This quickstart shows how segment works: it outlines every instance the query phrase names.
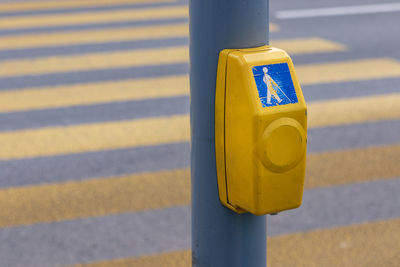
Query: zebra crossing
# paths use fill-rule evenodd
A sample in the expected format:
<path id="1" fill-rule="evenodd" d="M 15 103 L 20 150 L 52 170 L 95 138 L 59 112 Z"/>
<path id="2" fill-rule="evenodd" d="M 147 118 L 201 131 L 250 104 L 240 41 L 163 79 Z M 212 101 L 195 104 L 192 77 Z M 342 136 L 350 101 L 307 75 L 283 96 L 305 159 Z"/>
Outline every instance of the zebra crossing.
<path id="1" fill-rule="evenodd" d="M 190 187 L 189 156 L 190 152 L 187 2 L 179 0 L 53 1 L 0 1 L 0 266 L 67 266 L 72 267 L 133 266 L 190 266 Z M 397 83 L 400 79 L 400 59 L 383 54 L 353 57 L 354 43 L 335 40 L 324 35 L 288 36 L 286 27 L 277 21 L 271 24 L 271 43 L 286 50 L 292 55 L 308 106 L 309 122 L 309 140 L 304 203 L 300 209 L 268 217 L 268 266 L 395 266 L 400 260 L 400 197 L 400 171 L 397 167 L 400 156 L 400 90 Z M 334 58 L 330 60 L 316 60 L 314 56 Z"/>

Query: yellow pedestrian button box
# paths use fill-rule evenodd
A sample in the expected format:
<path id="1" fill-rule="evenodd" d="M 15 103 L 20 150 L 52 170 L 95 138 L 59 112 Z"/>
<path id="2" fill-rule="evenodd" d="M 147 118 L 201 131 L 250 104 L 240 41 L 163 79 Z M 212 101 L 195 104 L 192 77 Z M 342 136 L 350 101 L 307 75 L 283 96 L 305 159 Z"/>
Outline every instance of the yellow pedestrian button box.
<path id="1" fill-rule="evenodd" d="M 301 206 L 304 181 L 307 137 L 307 114 L 305 101 L 291 59 L 285 51 L 267 46 L 249 49 L 229 49 L 221 51 L 219 58 L 217 80 L 215 106 L 215 129 L 218 184 L 220 200 L 224 205 L 237 212 L 250 212 L 257 215 L 268 214 Z"/>

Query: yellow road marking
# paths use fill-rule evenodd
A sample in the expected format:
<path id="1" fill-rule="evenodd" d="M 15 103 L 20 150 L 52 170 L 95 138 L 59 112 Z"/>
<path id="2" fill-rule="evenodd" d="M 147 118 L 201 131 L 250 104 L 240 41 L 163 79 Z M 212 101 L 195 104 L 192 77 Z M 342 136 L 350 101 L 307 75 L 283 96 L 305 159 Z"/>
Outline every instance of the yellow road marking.
<path id="1" fill-rule="evenodd" d="M 400 76 L 400 63 L 394 59 L 386 58 L 378 58 L 376 59 L 370 59 L 356 60 L 344 62 L 313 64 L 302 65 L 301 68 L 296 68 L 301 84 L 314 84 L 362 80 L 370 80 L 383 78 L 398 77 Z"/>
<path id="2" fill-rule="evenodd" d="M 98 0 L 94 1 L 92 0 L 68 0 L 66 1 L 51 1 L 29 2 L 9 2 L 1 3 L 0 8 L 0 12 L 12 12 L 23 11 L 46 10 L 51 10 L 71 8 L 99 7 L 104 6 L 112 6 L 124 4 L 129 4 L 152 3 L 163 3 L 172 2 L 175 0 L 115 0 L 111 1 L 103 0 Z"/>
<path id="3" fill-rule="evenodd" d="M 373 147 L 365 148 L 344 150 L 332 152 L 314 153 L 307 155 L 307 164 L 305 184 L 305 188 L 312 188 L 353 183 L 398 177 L 400 177 L 400 168 L 398 168 L 398 159 L 400 159 L 400 145 L 393 145 L 391 146 Z"/>
<path id="4" fill-rule="evenodd" d="M 6 112 L 50 108 L 63 107 L 121 101 L 178 96 L 188 94 L 189 81 L 186 75 L 175 76 L 122 81 L 103 82 L 45 88 L 34 88 L 26 90 L 13 90 L 0 92 L 0 112 Z"/>
<path id="5" fill-rule="evenodd" d="M 184 95 L 188 93 L 188 87 L 187 76 L 181 76 L 162 78 L 112 82 L 101 82 L 81 85 L 63 86 L 48 88 L 33 88 L 26 90 L 20 90 L 4 91 L 0 92 L 0 112 L 5 112 L 34 109 L 39 109 L 55 107 L 63 107 L 86 104 L 103 103 L 113 101 L 121 101 L 159 97 L 168 97 L 180 95 Z M 96 55 L 83 57 L 79 56 L 69 60 L 62 58 L 46 60 L 42 60 L 35 66 L 35 62 L 25 61 L 20 61 L 8 63 L 3 63 L 4 71 L 8 73 L 12 72 L 15 73 L 37 71 L 42 67 L 42 71 L 46 71 L 49 63 L 58 64 L 61 68 L 68 69 L 85 68 L 84 64 L 78 63 L 81 60 L 87 60 L 86 67 L 90 67 L 94 65 L 101 67 L 100 61 L 107 64 L 119 64 L 115 58 L 122 58 L 119 65 L 127 64 L 131 65 L 134 63 L 127 62 L 129 57 L 133 62 L 133 57 L 137 63 L 145 61 L 146 56 L 153 58 L 158 56 L 162 53 L 148 53 L 144 53 L 141 51 L 137 53 L 116 53 L 111 56 L 111 61 Z M 292 53 L 307 53 L 307 45 L 301 45 L 304 44 L 313 45 L 324 51 L 339 49 L 343 48 L 340 44 L 332 43 L 328 41 L 313 38 L 309 39 L 295 40 L 293 42 L 286 40 L 276 41 L 276 43 L 279 47 L 283 47 Z M 183 50 L 182 49 L 161 50 L 170 53 Z"/>
<path id="6" fill-rule="evenodd" d="M 0 160 L 5 160 L 21 158 L 94 151 L 160 144 L 178 142 L 189 142 L 189 118 L 186 114 L 168 117 L 161 117 L 146 119 L 121 121 L 93 124 L 75 125 L 64 127 L 53 127 L 5 132 L 0 133 Z M 400 93 L 375 97 L 366 97 L 332 101 L 325 102 L 309 103 L 309 128 L 328 126 L 375 121 L 385 119 L 393 119 L 400 118 Z"/>
<path id="7" fill-rule="evenodd" d="M 184 37 L 188 37 L 188 26 L 185 22 L 180 24 L 175 24 L 156 26 L 130 27 L 121 29 L 119 28 L 114 28 L 80 31 L 70 31 L 59 33 L 26 34 L 22 35 L 0 37 L 0 50 L 8 50 L 66 45 L 93 44 L 108 42 L 115 42 L 141 40 L 161 38 Z M 329 47 L 334 51 L 338 51 L 346 49 L 343 45 L 322 39 L 314 38 L 309 38 L 300 43 L 303 39 L 294 40 L 299 47 L 306 52 L 317 52 L 320 51 L 325 52 Z M 277 26 L 271 25 L 271 30 L 276 30 Z M 296 48 L 295 44 L 285 44 L 291 47 Z M 310 50 L 315 48 L 315 51 Z"/>
<path id="8" fill-rule="evenodd" d="M 177 63 L 187 63 L 188 59 L 188 48 L 184 46 L 178 47 L 165 48 L 154 50 L 136 50 L 120 52 L 98 53 L 79 55 L 17 60 L 11 60 L 0 62 L 0 77 L 5 77 L 25 75 L 45 74 L 74 71 L 95 70 L 109 68 L 128 67 L 152 65 L 159 65 Z M 301 84 L 313 84 L 378 79 L 396 77 L 400 77 L 400 63 L 391 59 L 380 58 L 376 59 L 338 62 L 333 63 L 298 65 L 296 68 Z M 286 47 L 282 44 L 280 47 L 294 54 L 303 52 L 294 47 Z M 377 66 L 373 73 L 369 70 L 364 71 L 360 66 L 369 66 Z"/>
<path id="9" fill-rule="evenodd" d="M 182 17 L 188 17 L 188 8 L 185 6 L 178 6 L 176 7 L 144 8 L 138 9 L 132 9 L 112 11 L 69 13 L 59 14 L 44 14 L 24 16 L 3 17 L 0 22 L 0 29 L 13 29 L 26 28 L 50 26 L 63 26 L 72 25 L 89 24 L 106 23 L 130 21 L 142 21 L 152 19 L 164 19 Z"/>
<path id="10" fill-rule="evenodd" d="M 161 38 L 184 37 L 188 37 L 188 24 L 185 23 L 167 25 L 149 26 L 122 28 L 112 28 L 91 30 L 79 31 L 70 31 L 59 33 L 50 33 L 28 34 L 13 36 L 6 36 L 0 37 L 0 50 L 31 48 L 66 45 L 75 45 L 92 43 L 92 44 L 108 42 L 115 42 L 139 40 Z M 304 38 L 300 39 L 286 40 L 274 42 L 272 44 L 280 47 L 284 41 L 283 46 L 297 50 L 304 51 L 304 53 L 311 53 L 331 51 L 341 51 L 346 49 L 345 45 L 318 38 Z M 272 25 L 271 30 L 276 30 L 276 26 Z"/>
<path id="11" fill-rule="evenodd" d="M 57 56 L 51 57 L 30 59 L 14 60 L 9 60 L 0 62 L 0 76 L 7 77 L 13 76 L 45 74 L 74 71 L 96 70 L 100 69 L 137 66 L 154 65 L 177 63 L 187 63 L 188 59 L 188 48 L 184 46 L 172 47 L 156 49 L 151 49 L 135 50 L 119 52 L 96 53 L 80 55 Z M 276 45 L 292 54 L 303 53 L 310 53 L 309 46 L 315 47 L 316 52 L 323 52 L 336 51 L 339 49 L 346 49 L 341 45 L 325 40 L 313 38 L 309 39 L 283 40 L 274 42 Z M 172 30 L 179 31 L 181 30 L 188 31 L 182 27 L 172 27 Z M 153 33 L 162 32 L 160 28 Z M 142 34 L 152 35 L 151 32 Z"/>
<path id="12" fill-rule="evenodd" d="M 395 119 L 400 118 L 400 94 L 390 94 L 386 95 L 381 95 L 337 100 L 314 102 L 309 105 L 309 122 L 312 127 L 321 127 L 333 125 L 340 125 L 373 121 L 388 119 Z"/>
<path id="13" fill-rule="evenodd" d="M 344 51 L 348 49 L 345 45 L 320 38 L 314 38 L 301 38 L 295 39 L 279 40 L 271 41 L 271 45 L 278 47 L 284 50 L 290 54 L 299 54 L 299 53 L 303 54 L 314 53 L 331 52 Z"/>
<path id="14" fill-rule="evenodd" d="M 88 44 L 89 43 L 96 44 L 94 43 L 114 42 L 129 41 L 151 39 L 161 38 L 184 37 L 188 37 L 188 26 L 185 22 L 180 24 L 176 24 L 155 26 L 132 27 L 128 28 L 100 29 L 84 31 L 73 31 L 58 33 L 48 33 L 11 36 L 0 37 L 0 50 L 44 47 L 51 46 Z"/>
<path id="15" fill-rule="evenodd" d="M 99 216 L 124 212 L 152 209 L 159 209 L 172 206 L 185 205 L 190 202 L 190 182 L 187 169 L 154 173 L 130 175 L 123 177 L 98 179 L 73 182 L 6 189 L 0 190 L 0 227 L 56 221 L 86 217 Z"/>
<path id="16" fill-rule="evenodd" d="M 12 226 L 90 217 L 154 209 L 160 209 L 175 206 L 190 204 L 190 173 L 189 168 L 169 171 L 164 171 L 115 177 L 77 181 L 55 184 L 37 185 L 4 189 L 0 189 L 0 227 Z M 395 146 L 379 147 L 324 153 L 310 154 L 307 159 L 306 188 L 311 188 L 391 178 L 400 176 L 400 170 L 397 165 L 400 157 L 400 145 Z"/>
<path id="17" fill-rule="evenodd" d="M 18 90 L 4 91 L 0 92 L 0 112 L 8 112 L 26 110 L 40 109 L 94 104 L 118 101 L 122 101 L 166 97 L 171 97 L 188 94 L 188 77 L 185 75 L 164 78 L 146 79 L 111 82 L 103 82 L 46 88 L 41 87 L 24 90 Z M 323 116 L 317 115 L 322 119 L 318 120 L 313 114 L 325 113 L 329 112 L 329 116 L 334 116 L 338 121 L 346 119 L 349 117 L 355 117 L 349 123 L 358 121 L 356 120 L 353 106 L 348 106 L 349 101 L 355 101 L 354 104 L 364 108 L 366 113 L 371 113 L 371 119 L 376 117 L 378 118 L 385 114 L 385 110 L 393 108 L 394 112 L 399 107 L 395 105 L 396 102 L 385 96 L 374 96 L 364 98 L 321 102 L 321 104 L 313 103 L 314 109 L 319 111 L 310 113 L 310 120 L 323 126 L 326 121 Z M 342 109 L 349 111 L 350 107 L 352 112 L 341 112 Z M 298 66 L 298 70 L 302 71 L 302 66 Z M 303 85 L 308 85 L 307 81 L 303 81 Z M 338 110 L 337 115 L 333 110 Z M 392 115 L 397 117 L 396 112 Z M 319 69 L 317 65 L 314 69 Z M 312 69 L 310 74 L 305 75 L 312 75 Z M 339 104 L 341 109 L 337 108 Z M 386 105 L 381 107 L 378 105 Z"/>
<path id="18" fill-rule="evenodd" d="M 397 234 L 400 227 L 400 219 L 392 219 L 390 220 L 360 224 L 328 229 L 316 230 L 304 233 L 298 233 L 279 236 L 269 237 L 267 246 L 268 254 L 267 260 L 269 266 L 283 267 L 292 266 L 302 267 L 331 266 L 352 267 L 379 266 L 396 267 L 400 261 L 400 255 L 399 251 L 400 241 L 400 235 Z M 126 266 L 135 267 L 151 267 L 155 266 L 178 267 L 187 267 L 191 266 L 191 250 L 185 250 L 166 253 L 143 256 L 144 257 L 120 259 L 84 264 L 75 265 L 72 267 L 105 267 L 109 266 L 120 267 Z"/>
<path id="19" fill-rule="evenodd" d="M 57 73 L 75 71 L 96 70 L 110 68 L 115 68 L 141 66 L 159 64 L 157 65 L 176 63 L 186 63 L 188 59 L 188 49 L 185 45 L 181 47 L 164 48 L 155 50 L 136 50 L 120 52 L 98 53 L 79 55 L 30 59 L 7 61 L 0 62 L 0 77 L 9 76 L 29 75 Z"/>
<path id="20" fill-rule="evenodd" d="M 114 260 L 97 262 L 86 264 L 80 264 L 68 267 L 107 267 L 111 266 L 116 267 L 157 267 L 161 266 L 166 267 L 191 267 L 192 265 L 191 261 L 192 259 L 191 251 L 188 250 L 184 251 L 177 251 L 144 256 L 142 257 L 134 258 L 118 259 Z"/>
<path id="21" fill-rule="evenodd" d="M 8 159 L 26 157 L 30 157 L 84 152 L 85 151 L 93 151 L 161 144 L 175 142 L 188 141 L 190 136 L 188 128 L 189 124 L 189 119 L 187 115 L 178 115 L 180 116 L 164 117 L 126 121 L 110 122 L 97 124 L 77 125 L 65 127 L 42 128 L 31 130 L 25 130 L 13 132 L 6 132 L 0 133 L 0 159 Z"/>
<path id="22" fill-rule="evenodd" d="M 151 19 L 163 19 L 188 17 L 188 10 L 187 6 L 177 6 L 173 7 L 145 8 L 111 11 L 70 13 L 58 14 L 48 14 L 30 15 L 7 17 L 2 18 L 0 22 L 0 29 L 15 29 L 50 26 L 61 26 L 72 25 L 89 24 L 108 23 L 130 21 L 143 21 Z M 124 3 L 124 0 L 112 1 L 88 1 L 90 0 L 79 1 L 73 0 L 75 1 L 64 1 L 66 2 L 51 1 L 47 8 L 52 9 L 58 5 L 60 9 L 65 8 L 69 5 L 71 7 L 75 5 L 80 5 L 82 1 L 83 6 L 110 5 L 114 5 Z M 35 4 L 38 10 L 40 8 L 46 6 L 46 3 L 29 3 L 25 2 L 25 7 L 35 9 Z M 13 6 L 18 3 L 10 3 L 6 5 L 2 4 L 0 7 L 0 11 L 12 11 Z M 279 30 L 279 27 L 275 24 L 270 24 L 270 31 L 274 32 Z M 169 0 L 152 0 L 152 2 L 172 2 Z M 144 0 L 138 0 L 135 2 L 148 2 Z M 22 5 L 18 6 L 22 8 L 23 9 Z M 1 8 L 3 5 L 3 10 Z"/>
<path id="23" fill-rule="evenodd" d="M 269 31 L 272 32 L 276 32 L 280 30 L 280 27 L 276 24 L 270 23 L 269 26 Z"/>
<path id="24" fill-rule="evenodd" d="M 399 249 L 400 245 L 400 236 L 398 232 L 400 228 L 400 219 L 393 219 L 384 221 L 354 225 L 329 229 L 317 230 L 304 233 L 299 233 L 273 237 L 268 239 L 268 266 L 308 266 L 306 267 L 321 266 L 361 267 L 368 266 L 397 266 L 400 259 Z"/>

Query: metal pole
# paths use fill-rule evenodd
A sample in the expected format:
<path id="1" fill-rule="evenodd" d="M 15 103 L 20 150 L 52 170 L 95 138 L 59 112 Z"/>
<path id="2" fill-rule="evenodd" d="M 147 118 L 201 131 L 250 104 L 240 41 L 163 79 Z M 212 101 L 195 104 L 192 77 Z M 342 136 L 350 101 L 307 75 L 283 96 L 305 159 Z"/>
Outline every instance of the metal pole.
<path id="1" fill-rule="evenodd" d="M 246 48 L 264 45 L 268 43 L 269 22 L 268 13 L 268 0 L 190 0 L 189 4 L 190 24 L 190 51 L 191 117 L 191 132 L 192 140 L 191 163 L 192 199 L 192 236 L 193 266 L 202 267 L 266 267 L 266 217 L 247 214 L 239 215 L 229 210 L 221 205 L 218 196 L 215 155 L 214 118 L 214 105 L 218 55 L 221 50 L 227 48 Z"/>

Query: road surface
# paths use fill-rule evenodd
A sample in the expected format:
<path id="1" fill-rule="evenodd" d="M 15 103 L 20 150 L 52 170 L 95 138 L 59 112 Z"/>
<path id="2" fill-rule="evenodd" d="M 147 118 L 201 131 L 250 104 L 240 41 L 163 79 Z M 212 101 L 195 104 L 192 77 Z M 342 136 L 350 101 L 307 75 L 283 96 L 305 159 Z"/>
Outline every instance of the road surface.
<path id="1" fill-rule="evenodd" d="M 2 1 L 0 5 L 0 266 L 14 267 L 91 266 L 190 266 L 190 219 L 188 45 L 187 2 L 170 0 L 60 1 Z M 398 1 L 359 0 L 315 1 L 271 1 L 271 43 L 286 50 L 292 55 L 309 109 L 309 137 L 306 181 L 303 205 L 298 209 L 268 217 L 268 266 L 399 266 L 400 259 L 400 9 Z"/>

